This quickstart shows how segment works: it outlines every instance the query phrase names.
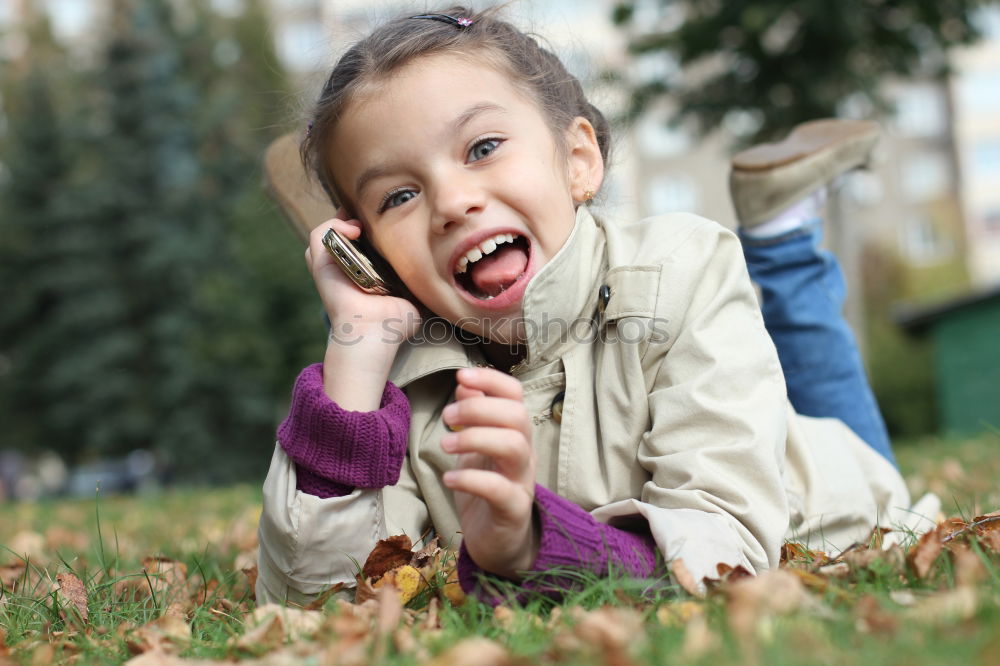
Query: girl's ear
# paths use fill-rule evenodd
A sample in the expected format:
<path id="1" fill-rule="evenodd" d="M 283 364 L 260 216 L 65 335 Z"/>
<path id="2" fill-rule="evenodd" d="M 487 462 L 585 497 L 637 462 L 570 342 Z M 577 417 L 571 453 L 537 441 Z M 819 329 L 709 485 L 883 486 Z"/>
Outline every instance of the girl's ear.
<path id="1" fill-rule="evenodd" d="M 594 128 L 588 119 L 577 116 L 571 123 L 566 133 L 567 161 L 570 193 L 575 203 L 583 203 L 591 199 L 596 192 L 600 190 L 604 176 L 604 162 Z"/>

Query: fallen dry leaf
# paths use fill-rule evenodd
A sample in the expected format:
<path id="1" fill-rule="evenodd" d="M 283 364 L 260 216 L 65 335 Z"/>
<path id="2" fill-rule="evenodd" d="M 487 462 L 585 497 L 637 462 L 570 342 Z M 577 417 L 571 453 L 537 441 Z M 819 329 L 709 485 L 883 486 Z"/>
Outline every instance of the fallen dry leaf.
<path id="1" fill-rule="evenodd" d="M 960 620 L 966 620 L 974 616 L 978 609 L 979 601 L 976 589 L 968 586 L 963 586 L 932 595 L 922 600 L 906 611 L 905 617 L 924 623 L 945 623 Z"/>
<path id="2" fill-rule="evenodd" d="M 395 535 L 379 541 L 373 549 L 362 568 L 363 578 L 376 580 L 389 571 L 397 567 L 409 564 L 413 556 L 411 551 L 412 542 L 407 535 Z"/>
<path id="3" fill-rule="evenodd" d="M 781 546 L 780 561 L 781 566 L 794 567 L 816 567 L 821 566 L 827 563 L 829 559 L 825 553 L 821 551 L 814 551 L 807 548 L 801 544 L 792 542 L 786 542 Z"/>
<path id="4" fill-rule="evenodd" d="M 448 575 L 443 589 L 443 593 L 446 599 L 454 606 L 461 606 L 468 599 L 465 593 L 462 589 L 459 581 L 457 568 L 453 568 Z"/>
<path id="5" fill-rule="evenodd" d="M 322 609 L 331 597 L 341 591 L 346 586 L 342 582 L 334 585 L 321 593 L 303 608 L 306 610 L 318 610 Z M 255 573 L 255 579 L 256 577 L 256 570 Z"/>
<path id="6" fill-rule="evenodd" d="M 981 559 L 968 544 L 962 543 L 951 549 L 951 554 L 954 566 L 955 582 L 957 586 L 974 586 L 987 578 L 988 573 Z"/>
<path id="7" fill-rule="evenodd" d="M 72 605 L 76 610 L 81 620 L 86 623 L 88 619 L 88 604 L 86 591 L 83 583 L 75 574 L 67 572 L 56 574 L 56 581 L 59 587 L 59 594 L 62 599 Z"/>
<path id="8" fill-rule="evenodd" d="M 662 626 L 675 627 L 684 626 L 697 615 L 704 615 L 704 607 L 702 603 L 689 600 L 669 603 L 657 607 L 656 614 L 657 619 Z"/>
<path id="9" fill-rule="evenodd" d="M 5 591 L 10 592 L 16 592 L 19 585 L 25 577 L 27 569 L 26 561 L 18 560 L 10 564 L 6 565 L 0 566 L 0 583 Z"/>
<path id="10" fill-rule="evenodd" d="M 167 613 L 158 618 L 134 629 L 126 638 L 126 645 L 132 654 L 140 654 L 152 651 L 156 651 L 166 654 L 175 654 L 183 650 L 190 644 L 192 635 L 190 624 L 183 618 L 174 613 Z"/>
<path id="11" fill-rule="evenodd" d="M 942 537 L 939 527 L 927 532 L 921 536 L 917 543 L 910 550 L 907 559 L 916 576 L 921 579 L 927 578 L 932 566 L 943 549 Z"/>
<path id="12" fill-rule="evenodd" d="M 704 590 L 687 567 L 682 558 L 677 558 L 670 563 L 671 572 L 675 579 L 682 588 L 691 595 L 696 597 L 700 597 L 704 596 Z"/>
<path id="13" fill-rule="evenodd" d="M 43 564 L 46 560 L 46 549 L 44 536 L 38 533 L 30 531 L 21 531 L 14 536 L 4 547 L 18 557 L 27 560 Z"/>
<path id="14" fill-rule="evenodd" d="M 801 581 L 796 575 L 786 570 L 780 569 L 762 572 L 758 577 L 744 578 L 725 586 L 724 591 L 728 598 L 727 606 L 730 626 L 737 635 L 743 638 L 750 638 L 755 634 L 759 623 L 774 615 L 783 615 L 798 609 L 810 601 Z"/>
<path id="15" fill-rule="evenodd" d="M 430 662 L 431 666 L 496 666 L 507 666 L 511 664 L 512 660 L 504 647 L 493 641 L 486 638 L 477 637 L 464 639 L 460 641 Z"/>
<path id="16" fill-rule="evenodd" d="M 890 635 L 895 633 L 899 626 L 898 618 L 884 610 L 878 600 L 873 595 L 865 595 L 855 604 L 854 613 L 856 619 L 855 624 L 856 629 L 863 633 Z"/>
<path id="17" fill-rule="evenodd" d="M 682 656 L 687 660 L 698 660 L 706 654 L 715 650 L 721 645 L 721 640 L 709 626 L 707 620 L 702 613 L 690 619 L 685 628 L 684 639 L 682 647 Z"/>
<path id="18" fill-rule="evenodd" d="M 395 588 L 398 592 L 401 603 L 407 603 L 428 586 L 421 573 L 411 565 L 407 564 L 388 571 L 372 585 L 375 590 L 388 586 Z"/>
<path id="19" fill-rule="evenodd" d="M 140 599 L 145 595 L 151 594 L 155 598 L 157 605 L 168 605 L 175 602 L 189 600 L 192 591 L 189 586 L 187 566 L 182 562 L 165 557 L 155 556 L 142 559 L 143 572 L 129 583 L 123 583 L 121 589 L 125 594 L 130 589 L 134 595 L 134 599 Z M 145 593 L 141 590 L 145 583 Z"/>

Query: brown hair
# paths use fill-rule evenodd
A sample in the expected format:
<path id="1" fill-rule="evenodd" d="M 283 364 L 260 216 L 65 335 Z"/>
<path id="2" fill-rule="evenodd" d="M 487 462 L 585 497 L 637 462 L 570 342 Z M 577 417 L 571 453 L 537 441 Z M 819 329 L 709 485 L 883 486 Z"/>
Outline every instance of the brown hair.
<path id="1" fill-rule="evenodd" d="M 496 18 L 496 8 L 474 13 L 461 5 L 439 12 L 455 18 L 466 17 L 473 21 L 465 27 L 435 20 L 400 17 L 385 24 L 351 47 L 338 61 L 322 89 L 309 125 L 310 130 L 299 148 L 303 163 L 318 179 L 334 203 L 339 205 L 343 201 L 336 189 L 326 152 L 333 129 L 348 106 L 367 85 L 383 79 L 418 57 L 444 53 L 458 53 L 481 59 L 506 74 L 538 104 L 560 146 L 562 134 L 576 116 L 584 117 L 593 124 L 603 160 L 607 163 L 610 150 L 610 126 L 602 113 L 587 100 L 580 83 L 554 54 L 540 46 L 534 39 L 507 22 Z"/>

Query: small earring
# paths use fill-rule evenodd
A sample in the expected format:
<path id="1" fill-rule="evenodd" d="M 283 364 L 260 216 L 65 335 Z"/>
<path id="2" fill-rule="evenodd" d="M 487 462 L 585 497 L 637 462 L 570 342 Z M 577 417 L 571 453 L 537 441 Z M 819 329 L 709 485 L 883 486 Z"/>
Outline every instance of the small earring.
<path id="1" fill-rule="evenodd" d="M 593 190 L 587 189 L 583 194 L 583 198 L 585 202 L 588 202 L 594 198 L 596 194 Z"/>

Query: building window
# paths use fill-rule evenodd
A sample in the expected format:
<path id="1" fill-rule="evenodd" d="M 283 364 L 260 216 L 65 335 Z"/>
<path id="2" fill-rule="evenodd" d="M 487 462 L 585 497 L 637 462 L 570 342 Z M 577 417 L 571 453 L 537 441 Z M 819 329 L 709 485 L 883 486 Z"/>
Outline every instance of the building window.
<path id="1" fill-rule="evenodd" d="M 908 156 L 901 164 L 901 185 L 904 196 L 909 202 L 924 202 L 939 198 L 948 192 L 950 181 L 948 163 L 944 155 L 932 153 L 920 153 Z"/>
<path id="2" fill-rule="evenodd" d="M 654 215 L 671 212 L 696 210 L 698 203 L 698 194 L 697 189 L 693 181 L 685 177 L 663 174 L 652 176 L 648 182 L 644 198 L 648 214 Z"/>
<path id="3" fill-rule="evenodd" d="M 1000 140 L 989 140 L 979 142 L 973 145 L 971 151 L 972 156 L 969 176 L 974 179 L 992 179 L 1000 176 Z"/>
<path id="4" fill-rule="evenodd" d="M 647 115 L 639 122 L 636 133 L 636 140 L 641 153 L 645 156 L 653 158 L 671 158 L 688 152 L 691 147 L 691 137 L 685 132 L 678 128 L 668 125 L 661 114 L 654 113 Z"/>
<path id="5" fill-rule="evenodd" d="M 51 23 L 53 34 L 60 42 L 67 42 L 72 41 L 84 35 L 94 22 L 94 9 L 92 4 L 75 0 L 48 0 L 45 4 L 48 18 Z"/>
<path id="6" fill-rule="evenodd" d="M 932 216 L 925 211 L 917 211 L 906 218 L 901 228 L 901 236 L 900 240 L 904 255 L 913 264 L 927 264 L 938 263 L 948 258 L 952 251 L 953 246 L 949 239 L 942 236 Z"/>
<path id="7" fill-rule="evenodd" d="M 1000 72 L 990 71 L 977 71 L 961 75 L 958 88 L 962 112 L 970 114 L 995 114 L 1000 113 Z"/>
<path id="8" fill-rule="evenodd" d="M 944 94 L 940 87 L 930 84 L 914 84 L 902 87 L 895 97 L 897 126 L 902 133 L 910 136 L 931 137 L 945 134 L 947 123 Z"/>

